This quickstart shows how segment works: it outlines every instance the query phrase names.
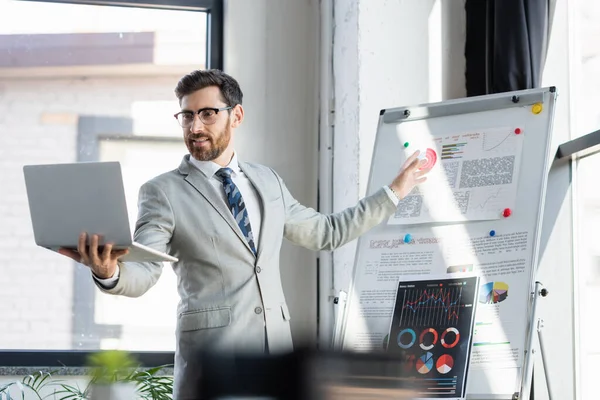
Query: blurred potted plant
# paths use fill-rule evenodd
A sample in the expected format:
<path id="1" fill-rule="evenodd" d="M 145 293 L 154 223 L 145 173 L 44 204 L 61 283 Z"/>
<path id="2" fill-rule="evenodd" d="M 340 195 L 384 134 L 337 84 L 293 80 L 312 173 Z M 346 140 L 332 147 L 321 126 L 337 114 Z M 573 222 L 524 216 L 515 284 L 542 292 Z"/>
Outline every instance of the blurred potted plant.
<path id="1" fill-rule="evenodd" d="M 131 355 L 122 351 L 112 350 L 95 353 L 89 357 L 88 363 L 91 368 L 90 396 L 90 400 L 130 400 L 136 398 L 136 383 L 131 378 L 137 364 Z"/>
<path id="2" fill-rule="evenodd" d="M 146 370 L 141 369 L 133 357 L 125 352 L 112 350 L 93 354 L 89 360 L 89 364 L 92 368 L 91 395 L 90 400 L 129 400 L 133 399 L 156 400 L 172 400 L 173 376 L 162 376 L 157 373 L 169 366 L 160 366 Z"/>

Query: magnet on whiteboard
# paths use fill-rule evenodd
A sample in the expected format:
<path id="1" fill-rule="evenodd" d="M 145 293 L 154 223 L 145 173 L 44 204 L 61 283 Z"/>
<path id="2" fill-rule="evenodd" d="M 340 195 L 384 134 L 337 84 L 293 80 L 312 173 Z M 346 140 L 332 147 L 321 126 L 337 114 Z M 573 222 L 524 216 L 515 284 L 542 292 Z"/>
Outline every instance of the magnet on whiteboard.
<path id="1" fill-rule="evenodd" d="M 409 142 L 405 142 L 404 145 L 405 149 L 406 148 L 409 146 Z"/>
<path id="2" fill-rule="evenodd" d="M 541 113 L 543 109 L 542 103 L 537 103 L 532 106 L 532 113 L 537 115 Z"/>
<path id="3" fill-rule="evenodd" d="M 490 236 L 493 237 L 494 237 L 496 233 L 495 230 L 491 230 L 489 233 Z"/>
<path id="4" fill-rule="evenodd" d="M 410 234 L 406 234 L 404 237 L 404 242 L 406 243 L 410 243 L 412 240 L 412 236 Z"/>
<path id="5" fill-rule="evenodd" d="M 503 215 L 505 218 L 509 217 L 512 213 L 511 209 L 509 208 L 505 208 L 503 211 Z"/>
<path id="6" fill-rule="evenodd" d="M 518 135 L 518 134 L 522 134 L 520 133 L 522 132 L 520 128 L 516 128 L 514 131 L 514 133 Z"/>

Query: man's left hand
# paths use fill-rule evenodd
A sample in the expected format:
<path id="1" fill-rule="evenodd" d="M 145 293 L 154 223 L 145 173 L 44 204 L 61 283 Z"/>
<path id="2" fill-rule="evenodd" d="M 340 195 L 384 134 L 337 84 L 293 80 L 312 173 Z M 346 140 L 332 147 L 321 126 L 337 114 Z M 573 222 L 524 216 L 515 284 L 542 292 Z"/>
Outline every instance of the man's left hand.
<path id="1" fill-rule="evenodd" d="M 418 150 L 410 156 L 404 164 L 399 174 L 389 186 L 399 199 L 401 200 L 405 197 L 412 191 L 414 187 L 426 181 L 427 177 L 425 176 L 431 169 L 431 167 L 426 169 L 420 168 L 427 163 L 427 159 L 419 160 L 418 157 L 420 153 Z"/>

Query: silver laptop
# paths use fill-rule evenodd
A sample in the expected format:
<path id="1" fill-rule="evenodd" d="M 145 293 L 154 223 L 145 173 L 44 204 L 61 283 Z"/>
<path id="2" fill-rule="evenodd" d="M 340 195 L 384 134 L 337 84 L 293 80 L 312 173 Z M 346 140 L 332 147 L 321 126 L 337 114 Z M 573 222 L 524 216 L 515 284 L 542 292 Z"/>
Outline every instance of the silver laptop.
<path id="1" fill-rule="evenodd" d="M 35 241 L 38 245 L 57 252 L 60 247 L 77 249 L 79 233 L 86 232 L 90 235 L 99 234 L 102 238 L 99 244 L 114 243 L 114 249 L 129 249 L 129 253 L 119 259 L 123 261 L 178 261 L 177 258 L 132 241 L 120 162 L 81 162 L 80 163 L 41 165 L 27 165 L 23 168 Z"/>

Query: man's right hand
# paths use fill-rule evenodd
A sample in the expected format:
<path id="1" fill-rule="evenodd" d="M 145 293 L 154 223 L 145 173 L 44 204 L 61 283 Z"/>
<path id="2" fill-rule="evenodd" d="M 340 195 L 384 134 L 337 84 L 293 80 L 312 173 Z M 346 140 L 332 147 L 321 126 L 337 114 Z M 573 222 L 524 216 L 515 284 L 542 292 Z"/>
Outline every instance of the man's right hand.
<path id="1" fill-rule="evenodd" d="M 117 259 L 122 256 L 128 253 L 129 249 L 117 250 L 112 250 L 113 244 L 108 242 L 100 252 L 98 246 L 99 240 L 99 236 L 95 234 L 91 236 L 91 242 L 89 248 L 87 246 L 87 235 L 85 232 L 80 234 L 77 251 L 64 248 L 60 248 L 57 252 L 89 267 L 97 278 L 102 279 L 107 279 L 113 277 L 117 268 Z"/>

